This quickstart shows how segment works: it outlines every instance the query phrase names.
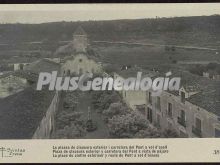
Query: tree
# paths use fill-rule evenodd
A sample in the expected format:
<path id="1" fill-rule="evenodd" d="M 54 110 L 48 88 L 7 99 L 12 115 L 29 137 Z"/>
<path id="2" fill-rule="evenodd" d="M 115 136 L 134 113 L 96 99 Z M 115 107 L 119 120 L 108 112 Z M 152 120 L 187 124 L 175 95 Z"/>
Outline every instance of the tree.
<path id="1" fill-rule="evenodd" d="M 85 135 L 86 133 L 85 128 L 79 125 L 72 124 L 69 126 L 65 126 L 63 129 L 57 130 L 55 135 L 54 136 L 54 137 L 59 139 L 63 138 L 64 139 L 68 139 L 79 138 Z"/>
<path id="2" fill-rule="evenodd" d="M 148 127 L 144 130 L 140 130 L 140 131 L 136 133 L 135 137 L 138 138 L 177 138 L 179 137 L 177 133 L 173 130 L 167 129 L 169 130 L 162 131 L 152 126 Z"/>
<path id="3" fill-rule="evenodd" d="M 219 68 L 219 64 L 215 63 L 210 63 L 206 66 L 207 70 L 215 70 L 218 66 Z"/>
<path id="4" fill-rule="evenodd" d="M 196 66 L 189 69 L 190 72 L 194 74 L 202 76 L 204 71 L 207 69 L 203 66 L 201 65 L 196 65 Z"/>
<path id="5" fill-rule="evenodd" d="M 57 115 L 56 124 L 57 129 L 54 136 L 56 138 L 77 138 L 83 136 L 86 132 L 86 130 L 85 123 L 81 117 L 82 113 L 78 112 L 71 112 L 71 113 L 67 111 L 63 111 Z"/>
<path id="6" fill-rule="evenodd" d="M 111 73 L 119 71 L 119 70 L 117 65 L 110 64 L 106 64 L 106 66 L 105 64 L 103 68 L 107 73 L 111 74 Z"/>
<path id="7" fill-rule="evenodd" d="M 102 112 L 109 107 L 111 103 L 117 102 L 122 99 L 120 98 L 119 94 L 114 91 L 97 91 L 99 92 L 94 91 L 92 95 L 92 103 L 95 109 L 97 109 L 98 112 Z"/>
<path id="8" fill-rule="evenodd" d="M 118 103 L 111 103 L 108 109 L 104 110 L 103 112 L 104 120 L 107 121 L 109 120 L 107 119 L 111 119 L 113 116 L 118 115 L 124 115 L 128 113 L 129 112 L 128 107 L 124 104 L 120 102 L 116 102 Z"/>
<path id="9" fill-rule="evenodd" d="M 109 132 L 110 136 L 117 138 L 130 138 L 135 137 L 135 134 L 141 130 L 145 130 L 149 125 L 148 121 L 142 116 L 136 112 L 132 112 L 125 115 L 121 115 L 113 116 L 113 118 L 111 119 L 109 119 L 108 128 L 109 126 Z"/>
<path id="10" fill-rule="evenodd" d="M 82 113 L 78 112 L 70 112 L 72 113 L 65 111 L 63 111 L 57 115 L 56 124 L 58 129 L 62 129 L 66 126 L 70 126 L 72 123 L 80 125 L 83 125 L 83 120 L 81 118 Z"/>

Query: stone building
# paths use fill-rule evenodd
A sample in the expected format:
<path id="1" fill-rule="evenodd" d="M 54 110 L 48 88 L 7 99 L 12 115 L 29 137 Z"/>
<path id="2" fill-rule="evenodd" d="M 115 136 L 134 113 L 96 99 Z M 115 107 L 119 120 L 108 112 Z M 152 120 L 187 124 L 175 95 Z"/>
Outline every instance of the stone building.
<path id="1" fill-rule="evenodd" d="M 85 31 L 83 30 L 81 26 L 79 26 L 75 31 L 73 35 L 73 44 L 74 52 L 78 53 L 82 52 L 86 52 L 87 51 L 88 41 L 87 35 Z"/>
<path id="2" fill-rule="evenodd" d="M 55 128 L 55 117 L 57 110 L 58 112 L 59 102 L 59 93 L 57 92 L 55 92 L 51 101 L 50 100 L 50 104 L 46 110 L 46 111 L 43 116 L 41 121 L 37 128 L 32 137 L 34 139 L 47 139 L 51 138 L 52 135 Z"/>
<path id="3" fill-rule="evenodd" d="M 27 87 L 23 90 L 0 100 L 0 119 L 0 139 L 28 139 L 35 138 L 39 139 L 50 138 L 52 134 L 55 127 L 55 114 L 58 109 L 59 101 L 59 93 L 55 91 L 48 91 L 46 88 L 40 91 L 36 91 L 36 83 L 37 79 L 36 76 L 39 72 L 43 72 L 60 71 L 60 65 L 56 63 L 46 59 L 42 59 L 33 63 L 28 66 L 27 70 L 16 72 L 16 76 L 22 77 L 26 82 L 31 81 L 32 83 Z"/>
<path id="4" fill-rule="evenodd" d="M 17 74 L 13 72 L 9 72 L 9 73 L 4 74 L 0 76 L 0 98 L 4 98 L 14 94 L 23 90 L 28 86 L 28 83 L 26 79 L 17 75 Z"/>
<path id="5" fill-rule="evenodd" d="M 122 90 L 118 92 L 120 93 L 122 97 L 125 102 L 131 109 L 136 110 L 144 111 L 146 104 L 147 95 L 146 97 L 146 91 L 138 90 L 137 91 L 133 90 Z M 114 73 L 114 79 L 117 79 L 115 78 L 120 77 L 124 79 L 131 77 L 135 77 L 134 78 L 138 75 L 136 74 L 141 71 L 141 69 L 137 67 L 131 67 L 116 73 Z M 151 77 L 156 75 L 157 74 L 156 72 L 148 71 L 144 71 L 143 70 L 142 75 L 143 73 L 142 78 L 145 77 Z"/>
<path id="6" fill-rule="evenodd" d="M 84 30 L 80 27 L 75 31 L 75 32 L 73 35 L 73 41 L 71 47 L 72 45 L 71 55 L 67 57 L 63 58 L 63 60 L 61 70 L 64 75 L 79 74 L 87 73 L 88 72 L 97 73 L 102 72 L 101 65 L 96 61 L 98 61 L 97 54 L 89 47 L 87 35 Z"/>
<path id="7" fill-rule="evenodd" d="M 158 128 L 162 130 L 172 130 L 178 133 L 179 137 L 220 137 L 220 90 L 219 81 L 210 80 L 200 76 L 194 75 L 186 71 L 175 71 L 177 72 L 172 72 L 172 76 L 177 77 L 181 77 L 181 86 L 179 91 L 164 91 L 158 96 L 153 96 L 151 91 L 127 91 L 123 90 L 119 92 L 125 102 L 130 108 L 139 112 L 153 125 Z M 114 78 L 121 77 L 123 78 L 134 77 L 140 69 L 135 70 L 133 69 L 129 69 L 114 74 Z M 149 72 L 147 75 L 145 72 L 145 75 L 152 78 L 159 76 L 157 72 Z"/>
<path id="8" fill-rule="evenodd" d="M 216 72 L 218 71 L 212 71 L 211 70 L 203 72 L 203 77 L 204 77 L 215 80 L 220 80 L 220 73 Z"/>
<path id="9" fill-rule="evenodd" d="M 219 81 L 215 81 L 209 80 L 199 76 L 193 75 L 187 72 L 182 72 L 178 74 L 182 79 L 181 82 L 181 87 L 179 91 L 180 92 L 163 91 L 161 95 L 153 98 L 151 90 L 147 92 L 146 107 L 146 118 L 154 125 L 159 128 L 163 130 L 169 129 L 174 130 L 178 133 L 180 137 L 220 137 L 220 101 L 220 92 Z"/>

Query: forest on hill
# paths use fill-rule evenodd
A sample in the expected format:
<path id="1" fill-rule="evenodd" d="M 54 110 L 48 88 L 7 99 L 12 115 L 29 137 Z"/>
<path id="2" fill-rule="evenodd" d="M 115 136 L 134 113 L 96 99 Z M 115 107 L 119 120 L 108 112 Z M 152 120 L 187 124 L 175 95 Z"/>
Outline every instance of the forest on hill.
<path id="1" fill-rule="evenodd" d="M 155 42 L 169 44 L 181 44 L 192 45 L 207 46 L 214 47 L 219 45 L 220 41 L 220 15 L 213 15 L 211 16 L 180 17 L 166 18 L 154 18 L 148 19 L 126 20 L 97 21 L 60 22 L 45 23 L 39 24 L 0 24 L 0 44 L 15 44 L 23 42 L 27 42 L 40 41 L 44 43 L 51 42 L 63 41 L 72 39 L 72 35 L 76 28 L 80 25 L 87 33 L 90 39 L 97 41 L 101 40 L 114 41 L 134 41 Z"/>

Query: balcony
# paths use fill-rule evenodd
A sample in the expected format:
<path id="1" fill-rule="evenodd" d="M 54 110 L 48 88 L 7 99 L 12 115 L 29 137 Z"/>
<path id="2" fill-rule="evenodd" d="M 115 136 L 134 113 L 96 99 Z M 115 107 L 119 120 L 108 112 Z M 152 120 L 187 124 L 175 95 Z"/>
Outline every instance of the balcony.
<path id="1" fill-rule="evenodd" d="M 202 134 L 201 129 L 199 129 L 194 126 L 192 126 L 192 133 L 196 135 L 196 136 L 201 138 L 202 136 Z"/>
<path id="2" fill-rule="evenodd" d="M 179 124 L 183 126 L 184 127 L 186 127 L 186 122 L 183 118 L 179 117 L 178 116 L 178 120 L 177 120 Z"/>

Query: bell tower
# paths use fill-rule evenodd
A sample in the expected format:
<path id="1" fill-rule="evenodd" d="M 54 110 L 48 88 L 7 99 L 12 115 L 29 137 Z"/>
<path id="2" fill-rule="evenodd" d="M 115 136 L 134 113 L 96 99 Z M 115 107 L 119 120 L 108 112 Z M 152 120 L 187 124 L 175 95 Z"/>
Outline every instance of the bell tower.
<path id="1" fill-rule="evenodd" d="M 79 26 L 76 30 L 73 35 L 73 43 L 74 51 L 78 53 L 81 52 L 86 52 L 87 47 L 88 45 L 88 41 L 86 32 L 83 30 L 81 26 Z"/>

